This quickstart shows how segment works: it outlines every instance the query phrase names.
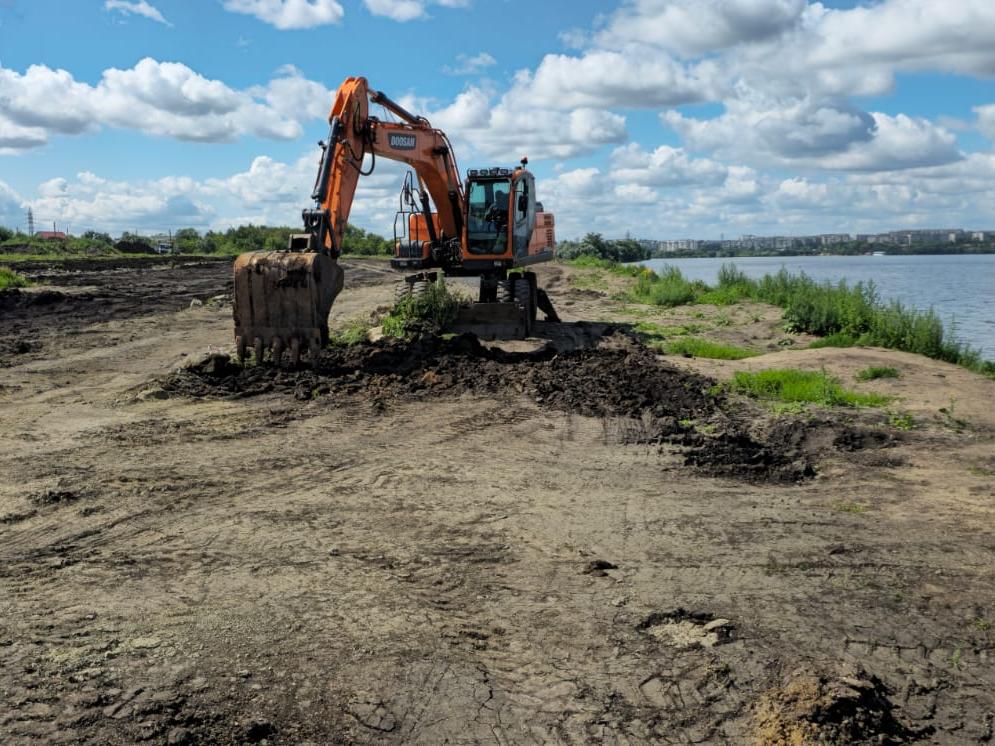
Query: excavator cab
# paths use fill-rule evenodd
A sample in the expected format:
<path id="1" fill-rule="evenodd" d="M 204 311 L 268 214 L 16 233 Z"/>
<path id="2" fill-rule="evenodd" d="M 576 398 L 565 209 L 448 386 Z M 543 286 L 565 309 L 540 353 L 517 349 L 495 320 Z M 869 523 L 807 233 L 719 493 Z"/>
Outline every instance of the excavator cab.
<path id="1" fill-rule="evenodd" d="M 511 213 L 511 197 L 513 190 L 511 171 L 506 168 L 495 168 L 482 171 L 471 170 L 468 175 L 465 191 L 467 195 L 467 235 L 466 250 L 469 255 L 476 256 L 486 255 L 501 256 L 508 253 L 508 226 Z"/>

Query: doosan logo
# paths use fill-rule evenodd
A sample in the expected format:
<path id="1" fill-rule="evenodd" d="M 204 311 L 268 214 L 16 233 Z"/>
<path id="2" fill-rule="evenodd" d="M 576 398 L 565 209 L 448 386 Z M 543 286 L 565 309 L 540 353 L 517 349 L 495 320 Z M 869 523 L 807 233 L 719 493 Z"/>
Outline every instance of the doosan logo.
<path id="1" fill-rule="evenodd" d="M 389 146 L 395 149 L 412 150 L 416 148 L 416 138 L 414 135 L 402 134 L 389 134 Z"/>

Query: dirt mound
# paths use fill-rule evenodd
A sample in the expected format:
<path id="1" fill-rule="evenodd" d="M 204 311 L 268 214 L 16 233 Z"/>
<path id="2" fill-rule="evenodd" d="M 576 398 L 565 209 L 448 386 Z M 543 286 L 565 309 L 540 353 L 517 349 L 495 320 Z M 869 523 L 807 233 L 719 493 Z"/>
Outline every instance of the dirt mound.
<path id="1" fill-rule="evenodd" d="M 64 293 L 52 290 L 43 290 L 31 292 L 25 292 L 15 288 L 0 291 L 0 310 L 6 311 L 21 307 L 50 305 L 64 301 L 68 298 Z M 89 296 L 77 299 L 81 300 L 90 300 Z"/>
<path id="2" fill-rule="evenodd" d="M 509 352 L 483 346 L 474 335 L 464 334 L 450 339 L 423 337 L 411 342 L 388 340 L 323 351 L 317 370 L 288 370 L 265 366 L 238 367 L 215 354 L 169 377 L 164 384 L 165 391 L 190 396 L 219 398 L 251 396 L 272 391 L 292 391 L 300 400 L 330 394 L 361 393 L 378 404 L 430 394 L 499 393 L 526 393 L 542 407 L 597 417 L 640 417 L 646 412 L 658 417 L 695 418 L 714 412 L 718 400 L 708 393 L 714 381 L 658 363 L 651 352 L 622 334 L 609 334 L 598 347 L 561 352 L 550 345 L 534 352 Z"/>
<path id="3" fill-rule="evenodd" d="M 381 409 L 398 400 L 467 393 L 529 396 L 539 407 L 606 419 L 606 431 L 614 431 L 621 442 L 674 445 L 683 448 L 686 464 L 708 474 L 750 481 L 793 483 L 815 475 L 812 458 L 819 449 L 808 448 L 805 426 L 793 422 L 758 436 L 748 433 L 748 422 L 741 424 L 721 413 L 731 405 L 713 391 L 714 380 L 660 362 L 652 351 L 624 332 L 610 330 L 593 347 L 561 351 L 550 345 L 533 352 L 510 352 L 483 346 L 476 337 L 468 333 L 448 339 L 429 335 L 410 342 L 387 340 L 324 350 L 317 369 L 288 370 L 269 366 L 239 366 L 225 355 L 213 354 L 172 374 L 161 385 L 166 394 L 212 398 L 237 398 L 284 391 L 303 401 L 323 397 L 362 396 Z M 718 417 L 725 425 L 704 434 L 694 424 Z"/>
<path id="4" fill-rule="evenodd" d="M 896 720 L 888 691 L 880 680 L 860 669 L 842 669 L 830 674 L 803 669 L 793 673 L 785 685 L 766 693 L 755 707 L 754 718 L 756 743 L 789 746 L 808 744 L 884 744 L 905 743 L 928 734 L 911 732 Z"/>

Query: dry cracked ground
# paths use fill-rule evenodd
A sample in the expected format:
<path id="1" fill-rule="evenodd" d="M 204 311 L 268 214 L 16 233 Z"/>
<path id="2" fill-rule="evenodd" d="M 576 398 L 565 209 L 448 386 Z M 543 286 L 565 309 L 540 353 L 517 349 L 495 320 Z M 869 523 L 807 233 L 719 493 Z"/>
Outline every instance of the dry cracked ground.
<path id="1" fill-rule="evenodd" d="M 320 372 L 229 370 L 221 359 L 177 372 L 184 362 L 230 349 L 229 264 L 209 263 L 171 267 L 34 272 L 41 286 L 0 297 L 0 737 L 4 744 L 649 743 L 986 743 L 993 737 L 995 629 L 995 383 L 950 365 L 885 350 L 789 350 L 775 308 L 728 309 L 719 334 L 772 348 L 771 354 L 733 363 L 656 357 L 630 337 L 624 322 L 650 318 L 662 324 L 707 323 L 715 308 L 656 310 L 629 306 L 578 281 L 571 267 L 544 267 L 540 276 L 567 324 L 539 326 L 540 340 L 495 351 L 465 337 L 421 346 L 332 351 Z M 774 415 L 769 408 L 707 392 L 735 370 L 785 366 L 824 368 L 846 380 L 871 363 L 895 365 L 903 377 L 852 386 L 896 396 L 893 408 Z M 380 264 L 352 262 L 333 316 L 336 323 L 369 314 L 392 299 L 393 275 Z"/>

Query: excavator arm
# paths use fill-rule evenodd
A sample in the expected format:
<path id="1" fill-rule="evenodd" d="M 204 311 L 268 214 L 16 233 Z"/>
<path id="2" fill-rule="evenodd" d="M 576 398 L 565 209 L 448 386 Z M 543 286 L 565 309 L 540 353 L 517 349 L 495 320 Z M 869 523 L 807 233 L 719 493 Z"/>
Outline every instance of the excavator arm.
<path id="1" fill-rule="evenodd" d="M 239 256 L 234 263 L 234 310 L 236 349 L 242 361 L 251 345 L 258 363 L 267 349 L 278 363 L 285 349 L 290 351 L 292 365 L 298 362 L 303 348 L 309 349 L 313 362 L 328 338 L 327 315 L 344 282 L 343 271 L 336 261 L 342 250 L 345 232 L 359 178 L 364 174 L 364 159 L 369 154 L 371 172 L 378 157 L 408 163 L 417 174 L 422 209 L 433 245 L 458 244 L 463 232 L 464 196 L 455 157 L 445 133 L 432 127 L 426 119 L 413 115 L 379 91 L 370 91 L 365 77 L 349 77 L 339 86 L 329 117 L 330 130 L 327 141 L 321 142 L 322 156 L 312 196 L 316 206 L 303 212 L 305 233 L 291 237 L 290 252 L 253 252 Z M 381 105 L 402 121 L 387 123 L 369 115 L 369 102 Z M 429 204 L 430 196 L 437 213 L 438 236 Z"/>
<path id="2" fill-rule="evenodd" d="M 330 131 L 327 143 L 322 143 L 323 154 L 312 196 L 317 208 L 305 212 L 305 222 L 318 245 L 336 255 L 340 252 L 358 180 L 363 174 L 364 156 L 371 155 L 371 171 L 378 157 L 405 163 L 413 168 L 418 178 L 423 211 L 429 210 L 427 199 L 430 195 L 438 216 L 440 239 L 461 237 L 463 225 L 463 191 L 455 158 L 445 132 L 432 127 L 425 118 L 413 115 L 381 92 L 369 90 L 366 78 L 347 78 L 339 88 L 329 117 Z M 385 122 L 369 115 L 369 102 L 379 104 L 403 121 Z"/>

